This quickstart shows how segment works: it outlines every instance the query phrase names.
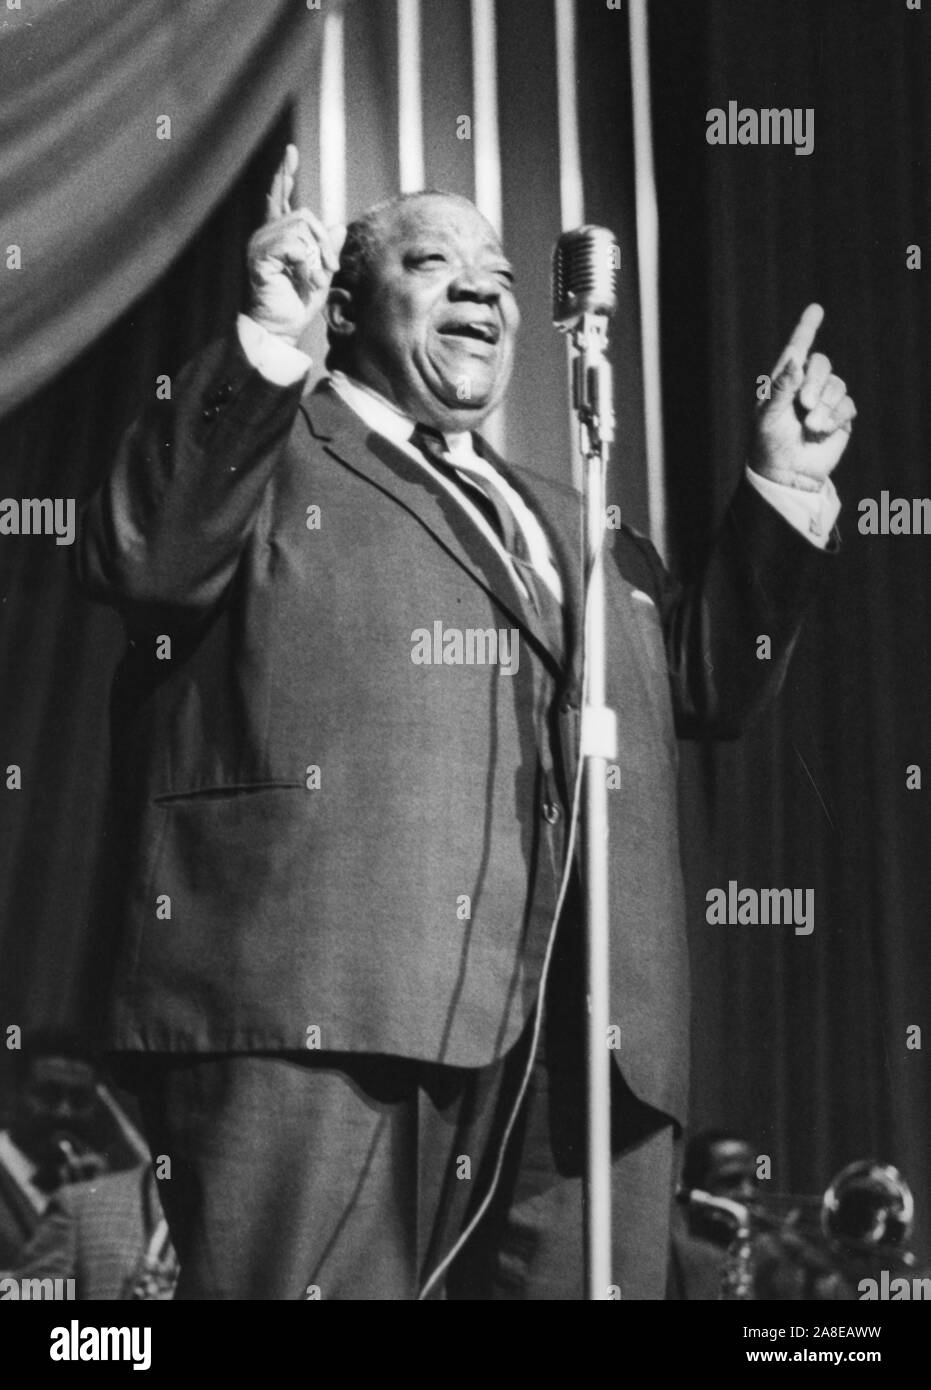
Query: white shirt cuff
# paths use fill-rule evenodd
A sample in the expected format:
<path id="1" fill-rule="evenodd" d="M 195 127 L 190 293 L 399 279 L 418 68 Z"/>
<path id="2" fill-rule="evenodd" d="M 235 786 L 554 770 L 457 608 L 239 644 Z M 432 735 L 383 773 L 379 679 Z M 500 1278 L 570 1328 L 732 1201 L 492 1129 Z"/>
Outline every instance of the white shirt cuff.
<path id="1" fill-rule="evenodd" d="M 308 373 L 312 365 L 312 359 L 304 352 L 288 343 L 245 314 L 239 314 L 237 318 L 237 331 L 243 351 L 251 365 L 268 381 L 279 386 L 293 385 Z"/>
<path id="2" fill-rule="evenodd" d="M 819 492 L 809 492 L 771 481 L 747 467 L 745 471 L 749 482 L 788 522 L 818 548 L 825 549 L 841 508 L 840 500 L 831 479 L 827 478 Z"/>

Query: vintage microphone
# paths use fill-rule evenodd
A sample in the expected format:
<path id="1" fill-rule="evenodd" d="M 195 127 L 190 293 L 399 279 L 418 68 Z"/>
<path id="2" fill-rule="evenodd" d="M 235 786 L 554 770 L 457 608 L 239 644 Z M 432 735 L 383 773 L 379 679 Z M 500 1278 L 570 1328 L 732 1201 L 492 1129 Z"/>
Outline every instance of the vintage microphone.
<path id="1" fill-rule="evenodd" d="M 586 1299 L 599 1301 L 617 1297 L 611 1266 L 612 1251 L 609 1012 L 609 917 L 607 778 L 608 763 L 617 756 L 616 716 L 606 705 L 604 551 L 606 519 L 606 466 L 615 428 L 611 368 L 606 356 L 608 319 L 617 308 L 616 283 L 619 250 L 613 234 L 603 227 L 585 226 L 559 236 L 553 256 L 553 317 L 555 326 L 570 336 L 573 407 L 578 419 L 583 470 L 582 542 L 584 610 L 583 671 L 580 752 L 583 768 L 583 807 L 582 811 L 586 957 L 587 1031 L 587 1108 L 585 1190 Z"/>

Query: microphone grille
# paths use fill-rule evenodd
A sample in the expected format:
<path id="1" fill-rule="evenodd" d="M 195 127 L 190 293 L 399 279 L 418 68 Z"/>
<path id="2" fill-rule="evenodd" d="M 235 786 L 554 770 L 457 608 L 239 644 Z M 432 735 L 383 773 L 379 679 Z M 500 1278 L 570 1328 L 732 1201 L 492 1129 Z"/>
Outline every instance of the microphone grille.
<path id="1" fill-rule="evenodd" d="M 596 226 L 585 226 L 562 234 L 556 244 L 553 259 L 553 316 L 556 327 L 571 328 L 584 312 L 613 315 L 617 307 L 616 275 L 619 258 L 619 250 L 613 233 L 608 229 Z"/>

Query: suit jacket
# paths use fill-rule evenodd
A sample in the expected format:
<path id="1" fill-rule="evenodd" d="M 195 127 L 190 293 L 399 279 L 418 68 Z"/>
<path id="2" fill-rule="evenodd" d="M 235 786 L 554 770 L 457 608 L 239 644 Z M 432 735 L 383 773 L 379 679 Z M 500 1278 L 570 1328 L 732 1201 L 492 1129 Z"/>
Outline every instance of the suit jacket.
<path id="1" fill-rule="evenodd" d="M 301 385 L 280 389 L 251 369 L 233 333 L 204 352 L 127 434 L 113 470 L 86 507 L 75 561 L 86 591 L 122 611 L 131 642 L 114 684 L 113 711 L 119 937 L 111 1046 L 168 1051 L 301 1048 L 388 1053 L 472 1067 L 489 1063 L 513 1044 L 533 1007 L 562 865 L 579 724 L 581 591 L 578 558 L 579 498 L 572 488 L 496 461 L 541 518 L 565 579 L 565 632 L 554 637 L 528 609 L 493 547 L 425 470 L 373 432 L 325 384 L 301 402 Z M 676 1117 L 684 1112 L 688 1026 L 687 963 L 676 813 L 677 733 L 711 729 L 731 735 L 779 685 L 815 577 L 829 561 L 742 482 L 704 572 L 688 589 L 673 583 L 649 543 L 628 529 L 618 532 L 608 578 L 608 702 L 618 713 L 620 786 L 611 792 L 612 1016 L 620 1026 L 619 1064 L 639 1097 Z M 414 633 L 440 622 L 445 630 L 517 630 L 519 666 L 417 663 Z M 772 637 L 772 660 L 756 660 L 758 634 Z"/>

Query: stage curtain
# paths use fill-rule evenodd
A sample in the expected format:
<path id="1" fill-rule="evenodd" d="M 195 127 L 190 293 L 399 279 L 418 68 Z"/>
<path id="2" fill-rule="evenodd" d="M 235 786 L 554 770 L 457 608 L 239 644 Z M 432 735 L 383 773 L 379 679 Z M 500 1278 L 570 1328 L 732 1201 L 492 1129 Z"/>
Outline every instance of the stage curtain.
<path id="1" fill-rule="evenodd" d="M 0 415 L 50 380 L 157 280 L 204 222 L 234 180 L 291 89 L 307 77 L 324 22 L 322 11 L 288 0 L 151 0 L 116 6 L 109 0 L 29 0 L 19 9 L 4 8 L 0 38 L 0 348 Z"/>
<path id="2" fill-rule="evenodd" d="M 684 750 L 683 813 L 694 984 L 692 1126 L 733 1125 L 772 1161 L 764 1190 L 820 1192 L 842 1163 L 874 1155 L 901 1167 L 916 1194 L 918 1249 L 931 1250 L 929 999 L 931 995 L 931 812 L 928 692 L 931 687 L 931 535 L 861 535 L 858 504 L 883 492 L 909 498 L 931 495 L 927 269 L 908 268 L 909 246 L 929 246 L 931 121 L 927 14 L 881 0 L 812 4 L 807 0 L 706 0 L 694 5 L 661 0 L 651 6 L 655 119 L 663 249 L 664 366 L 671 530 L 676 560 L 686 572 L 696 563 L 743 466 L 759 373 L 767 373 L 805 304 L 818 300 L 827 313 L 815 347 L 830 355 L 860 409 L 851 445 L 838 469 L 841 551 L 813 604 L 781 699 L 738 744 Z M 814 931 L 797 936 L 791 926 L 708 925 L 705 894 L 734 880 L 740 887 L 812 889 Z M 734 100 L 740 107 L 812 110 L 814 149 L 797 156 L 792 146 L 711 146 L 706 141 L 707 113 Z M 924 788 L 907 788 L 908 766 L 921 767 Z"/>

